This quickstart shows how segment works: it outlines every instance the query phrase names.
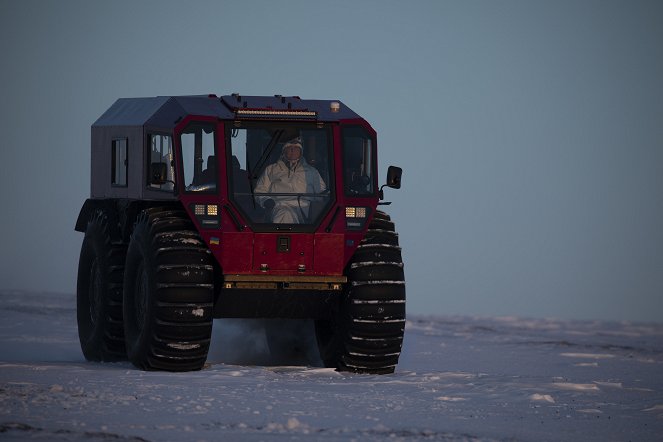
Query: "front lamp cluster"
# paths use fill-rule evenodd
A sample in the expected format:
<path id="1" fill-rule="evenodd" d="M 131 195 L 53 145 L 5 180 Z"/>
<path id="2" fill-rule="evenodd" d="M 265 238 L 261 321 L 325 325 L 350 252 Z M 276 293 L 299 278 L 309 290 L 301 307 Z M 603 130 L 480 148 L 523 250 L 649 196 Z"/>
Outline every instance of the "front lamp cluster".
<path id="1" fill-rule="evenodd" d="M 220 225 L 220 219 L 218 210 L 218 206 L 215 204 L 194 204 L 192 206 L 193 212 L 196 218 L 199 222 L 203 228 L 218 228 Z"/>
<path id="2" fill-rule="evenodd" d="M 370 209 L 366 207 L 345 207 L 346 224 L 346 228 L 353 230 L 359 230 L 363 229 L 366 223 Z"/>

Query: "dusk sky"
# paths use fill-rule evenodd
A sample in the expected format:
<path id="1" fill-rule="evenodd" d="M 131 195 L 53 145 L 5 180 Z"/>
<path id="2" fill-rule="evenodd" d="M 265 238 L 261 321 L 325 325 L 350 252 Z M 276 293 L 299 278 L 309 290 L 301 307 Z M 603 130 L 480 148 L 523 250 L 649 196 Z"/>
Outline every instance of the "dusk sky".
<path id="1" fill-rule="evenodd" d="M 402 189 L 385 190 L 403 249 L 409 312 L 440 315 L 518 316 L 663 321 L 663 1 L 513 1 L 144 1 L 65 1 L 0 0 L 1 181 L 0 289 L 75 293 L 78 258 L 83 234 L 74 231 L 75 220 L 90 190 L 90 126 L 117 98 L 199 94 L 294 95 L 312 99 L 339 99 L 367 120 L 377 130 L 381 181 L 389 164 L 404 168 Z"/>

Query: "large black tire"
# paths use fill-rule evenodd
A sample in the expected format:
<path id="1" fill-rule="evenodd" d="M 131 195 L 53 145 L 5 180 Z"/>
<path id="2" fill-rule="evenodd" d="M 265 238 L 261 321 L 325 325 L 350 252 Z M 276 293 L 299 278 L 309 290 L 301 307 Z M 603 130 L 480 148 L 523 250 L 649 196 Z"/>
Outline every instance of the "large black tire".
<path id="1" fill-rule="evenodd" d="M 161 208 L 152 208 L 142 212 L 137 219 L 128 248 L 124 284 L 124 328 L 128 358 L 137 367 L 144 370 L 189 371 L 202 369 L 207 357 L 212 331 L 214 290 L 212 258 L 210 253 L 184 212 L 180 210 Z"/>
<path id="2" fill-rule="evenodd" d="M 79 339 L 83 354 L 88 361 L 114 361 L 126 359 L 123 324 L 122 291 L 126 246 L 112 242 L 109 232 L 108 219 L 104 212 L 96 211 L 88 222 L 80 253 L 77 283 L 77 318 Z"/>
<path id="3" fill-rule="evenodd" d="M 270 363 L 274 365 L 312 365 L 319 364 L 319 359 L 316 340 L 314 333 L 313 321 L 304 319 L 265 319 L 263 323 L 265 330 L 265 335 L 268 348 L 270 352 Z"/>
<path id="4" fill-rule="evenodd" d="M 341 371 L 382 374 L 393 373 L 399 358 L 403 341 L 405 322 L 405 285 L 401 249 L 398 244 L 398 236 L 388 215 L 378 211 L 370 225 L 366 236 L 359 246 L 345 270 L 348 279 L 336 317 L 330 321 L 316 321 L 316 334 L 321 357 L 326 367 L 334 367 Z"/>

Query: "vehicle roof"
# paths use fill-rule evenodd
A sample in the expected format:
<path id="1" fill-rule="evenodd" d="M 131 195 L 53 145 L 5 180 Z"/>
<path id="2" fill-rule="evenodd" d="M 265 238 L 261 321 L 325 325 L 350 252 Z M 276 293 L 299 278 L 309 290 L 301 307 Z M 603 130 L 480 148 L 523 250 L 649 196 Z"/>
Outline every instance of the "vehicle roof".
<path id="1" fill-rule="evenodd" d="M 216 117 L 220 119 L 229 120 L 239 118 L 236 113 L 239 110 L 258 110 L 258 116 L 254 115 L 251 119 L 271 120 L 275 119 L 296 120 L 304 119 L 312 121 L 337 121 L 343 119 L 355 119 L 361 117 L 338 100 L 303 100 L 298 97 L 270 96 L 243 96 L 236 94 L 219 97 L 215 95 L 179 96 L 166 96 L 135 98 L 120 98 L 103 114 L 94 122 L 93 127 L 108 126 L 149 126 L 167 129 L 173 128 L 181 119 L 189 115 Z M 259 117 L 259 111 L 276 111 L 281 112 L 285 115 L 289 113 L 295 114 L 299 111 L 315 112 L 315 117 L 305 118 L 299 118 L 295 115 L 279 117 Z M 332 111 L 333 102 L 339 103 L 338 111 Z"/>

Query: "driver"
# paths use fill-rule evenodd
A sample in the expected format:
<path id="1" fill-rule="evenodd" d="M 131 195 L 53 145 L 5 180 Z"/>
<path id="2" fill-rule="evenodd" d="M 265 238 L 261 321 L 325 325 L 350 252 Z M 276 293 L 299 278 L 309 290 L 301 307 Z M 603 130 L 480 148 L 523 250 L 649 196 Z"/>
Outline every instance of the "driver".
<path id="1" fill-rule="evenodd" d="M 266 167 L 264 172 L 258 181 L 254 190 L 259 203 L 271 216 L 271 221 L 275 223 L 286 223 L 293 224 L 304 223 L 309 216 L 310 200 L 310 195 L 324 192 L 327 188 L 325 183 L 318 171 L 307 163 L 303 156 L 303 148 L 300 137 L 286 142 L 283 147 L 281 156 L 276 162 Z M 268 192 L 274 195 L 267 196 Z"/>

